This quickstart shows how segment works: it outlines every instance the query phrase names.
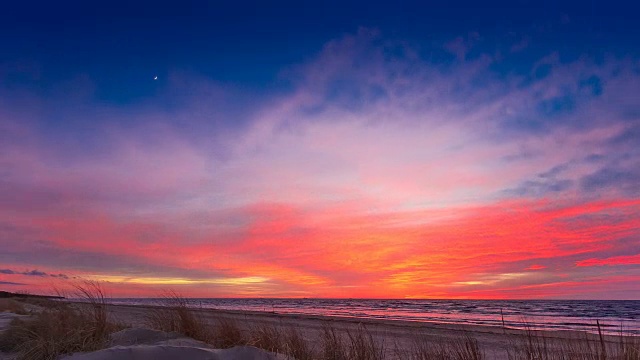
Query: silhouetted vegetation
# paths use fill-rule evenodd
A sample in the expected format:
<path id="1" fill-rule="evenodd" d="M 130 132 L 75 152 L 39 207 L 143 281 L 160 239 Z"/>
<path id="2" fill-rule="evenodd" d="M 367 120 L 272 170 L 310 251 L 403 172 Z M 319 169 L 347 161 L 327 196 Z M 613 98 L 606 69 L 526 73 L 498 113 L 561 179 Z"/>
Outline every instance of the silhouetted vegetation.
<path id="1" fill-rule="evenodd" d="M 77 352 L 94 351 L 104 347 L 110 332 L 118 330 L 118 327 L 108 322 L 104 292 L 100 284 L 96 282 L 88 281 L 75 286 L 74 295 L 83 299 L 85 304 L 77 304 L 55 301 L 49 301 L 44 304 L 48 305 L 41 311 L 27 318 L 17 318 L 12 321 L 8 329 L 0 337 L 0 350 L 10 352 L 17 352 L 18 359 L 31 360 L 39 360 L 56 359 L 62 354 Z"/>

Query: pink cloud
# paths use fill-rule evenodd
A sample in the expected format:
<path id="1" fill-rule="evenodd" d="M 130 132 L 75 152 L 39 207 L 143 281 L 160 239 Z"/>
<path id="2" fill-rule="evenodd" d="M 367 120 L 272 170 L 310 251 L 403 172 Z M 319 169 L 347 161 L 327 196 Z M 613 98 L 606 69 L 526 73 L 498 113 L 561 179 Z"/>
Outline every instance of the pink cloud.
<path id="1" fill-rule="evenodd" d="M 623 94 L 637 87 L 638 76 L 632 76 L 625 61 L 610 60 L 600 67 L 583 60 L 563 65 L 551 56 L 549 77 L 525 87 L 517 76 L 500 82 L 484 75 L 494 59 L 488 55 L 445 73 L 421 61 L 406 46 L 400 59 L 389 60 L 383 44 L 378 46 L 375 33 L 364 32 L 329 43 L 315 60 L 293 71 L 297 77 L 293 91 L 264 100 L 240 125 L 211 133 L 208 124 L 228 115 L 201 104 L 229 96 L 217 84 L 197 83 L 198 93 L 170 115 L 144 106 L 131 112 L 105 108 L 106 119 L 130 116 L 132 125 L 115 125 L 116 121 L 97 121 L 90 141 L 50 136 L 33 119 L 20 126 L 22 119 L 0 109 L 0 126 L 9 141 L 0 143 L 0 162 L 3 166 L 0 214 L 3 235 L 0 245 L 11 250 L 0 261 L 11 259 L 13 265 L 111 279 L 134 278 L 140 283 L 113 283 L 118 294 L 149 294 L 161 287 L 153 281 L 178 282 L 192 294 L 300 296 L 440 297 L 581 296 L 611 277 L 596 265 L 637 264 L 637 256 L 613 256 L 631 248 L 623 239 L 638 237 L 638 199 L 613 188 L 587 194 L 579 189 L 580 179 L 599 170 L 602 164 L 583 160 L 590 155 L 613 156 L 612 141 L 632 130 L 615 109 L 634 100 Z M 553 126 L 538 132 L 507 131 L 504 124 L 511 118 L 535 113 L 539 101 L 552 99 L 593 71 L 607 80 L 607 88 L 602 97 L 566 116 L 585 126 Z M 571 186 L 559 192 L 517 193 L 521 186 L 548 180 L 551 168 Z M 623 269 L 616 275 L 623 291 L 638 297 L 626 284 L 637 276 L 633 269 Z M 352 92 L 331 92 L 335 81 L 346 80 L 359 88 Z M 486 87 L 468 90 L 468 79 L 486 77 Z M 199 125 L 191 133 L 176 125 L 173 118 Z M 210 281 L 209 290 L 201 290 L 184 280 Z M 634 160 L 622 159 L 615 163 L 632 169 Z M 81 265 L 64 256 L 92 259 Z M 615 77 L 610 70 L 620 67 L 623 75 Z"/>
<path id="2" fill-rule="evenodd" d="M 524 270 L 540 270 L 545 269 L 548 267 L 541 265 L 537 264 L 533 264 L 535 265 L 532 265 L 526 269 Z"/>
<path id="3" fill-rule="evenodd" d="M 635 255 L 623 256 L 618 256 L 601 259 L 593 258 L 576 262 L 576 266 L 581 267 L 604 266 L 609 266 L 632 265 L 640 265 L 640 254 Z"/>

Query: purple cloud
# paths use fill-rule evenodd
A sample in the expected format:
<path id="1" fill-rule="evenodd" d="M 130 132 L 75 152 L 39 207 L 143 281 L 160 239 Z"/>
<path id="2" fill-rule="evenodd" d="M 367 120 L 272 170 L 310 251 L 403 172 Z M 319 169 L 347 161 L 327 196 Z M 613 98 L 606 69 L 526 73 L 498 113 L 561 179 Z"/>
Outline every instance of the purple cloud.
<path id="1" fill-rule="evenodd" d="M 45 272 L 34 269 L 35 270 L 29 270 L 23 271 L 21 272 L 10 269 L 0 269 L 0 274 L 13 275 L 38 276 L 36 277 L 54 277 L 59 278 L 66 279 L 70 278 L 66 275 L 61 273 L 59 274 L 49 274 Z"/>

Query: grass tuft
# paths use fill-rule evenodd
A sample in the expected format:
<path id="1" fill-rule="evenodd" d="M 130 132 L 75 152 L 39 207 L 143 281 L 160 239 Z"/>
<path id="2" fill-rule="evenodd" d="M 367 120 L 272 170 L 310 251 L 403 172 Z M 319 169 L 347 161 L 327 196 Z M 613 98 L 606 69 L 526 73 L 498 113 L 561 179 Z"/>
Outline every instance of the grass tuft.
<path id="1" fill-rule="evenodd" d="M 533 331 L 527 325 L 525 335 L 512 344 L 508 352 L 509 360 L 628 360 L 640 360 L 640 342 L 638 337 L 626 336 L 622 332 L 618 336 L 618 341 L 606 341 L 598 321 L 595 326 L 597 333 L 597 337 L 591 334 L 585 333 L 579 338 L 557 340 L 549 339 L 543 332 Z"/>
<path id="2" fill-rule="evenodd" d="M 375 340 L 372 334 L 364 325 L 360 324 L 356 330 L 347 330 L 342 333 L 338 332 L 332 325 L 324 324 L 322 336 L 322 359 L 331 360 L 380 360 L 385 358 L 385 348 L 383 343 Z"/>
<path id="3" fill-rule="evenodd" d="M 284 353 L 292 357 L 297 360 L 311 360 L 316 359 L 313 348 L 309 344 L 304 338 L 298 329 L 291 327 L 285 332 L 284 341 Z"/>
<path id="4" fill-rule="evenodd" d="M 22 303 L 10 298 L 2 298 L 4 299 L 0 299 L 0 312 L 9 312 L 21 315 L 26 315 L 29 313 L 28 312 Z"/>
<path id="5" fill-rule="evenodd" d="M 336 328 L 326 323 L 323 328 L 322 341 L 322 359 L 331 360 L 349 360 L 349 351 L 344 340 L 340 334 L 336 332 Z"/>
<path id="6" fill-rule="evenodd" d="M 360 324 L 357 330 L 353 331 L 348 331 L 347 333 L 349 341 L 349 359 L 358 360 L 382 360 L 385 356 L 385 350 L 383 342 L 376 342 L 372 334 L 364 325 Z"/>
<path id="7" fill-rule="evenodd" d="M 75 287 L 79 294 L 90 306 L 87 311 L 85 307 L 58 302 L 27 319 L 14 319 L 7 330 L 0 337 L 0 350 L 17 353 L 18 360 L 50 360 L 57 359 L 60 355 L 78 352 L 94 351 L 103 348 L 106 344 L 109 331 L 115 329 L 108 323 L 104 300 L 104 292 L 100 284 L 96 282 L 85 282 Z"/>
<path id="8" fill-rule="evenodd" d="M 260 325 L 262 326 L 257 326 L 252 329 L 250 337 L 251 339 L 248 344 L 271 352 L 278 353 L 284 351 L 284 341 L 283 336 L 279 328 L 272 325 Z"/>
<path id="9" fill-rule="evenodd" d="M 174 292 L 167 292 L 164 297 L 162 306 L 154 308 L 149 312 L 146 318 L 146 323 L 151 328 L 167 332 L 176 332 L 200 341 L 210 342 L 212 334 L 205 321 L 195 315 L 192 309 L 189 308 L 187 299 Z"/>
<path id="10" fill-rule="evenodd" d="M 236 346 L 245 345 L 250 342 L 245 335 L 235 320 L 224 318 L 219 318 L 213 331 L 213 345 L 218 348 L 230 348 Z"/>

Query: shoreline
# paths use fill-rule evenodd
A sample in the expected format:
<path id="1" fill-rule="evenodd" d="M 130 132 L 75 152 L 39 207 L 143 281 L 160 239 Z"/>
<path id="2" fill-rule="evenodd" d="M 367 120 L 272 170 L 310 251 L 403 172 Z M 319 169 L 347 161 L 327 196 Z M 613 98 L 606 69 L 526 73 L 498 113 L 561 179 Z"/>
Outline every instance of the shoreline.
<path id="1" fill-rule="evenodd" d="M 614 305 L 613 311 L 610 304 L 585 306 L 583 301 L 578 301 L 577 308 L 572 308 L 572 304 L 561 303 L 557 305 L 549 304 L 542 306 L 522 306 L 509 300 L 505 300 L 504 315 L 500 304 L 472 302 L 468 304 L 460 302 L 449 304 L 449 300 L 444 300 L 445 305 L 427 303 L 423 305 L 407 304 L 398 300 L 393 300 L 388 304 L 368 304 L 366 298 L 364 303 L 350 299 L 346 300 L 338 299 L 325 303 L 325 299 L 303 299 L 282 299 L 271 304 L 269 299 L 206 299 L 185 299 L 189 308 L 199 308 L 229 311 L 241 311 L 262 313 L 293 314 L 310 317 L 354 318 L 360 321 L 368 320 L 399 321 L 467 326 L 483 326 L 513 329 L 533 329 L 547 331 L 574 331 L 595 333 L 601 332 L 611 335 L 625 334 L 631 336 L 640 336 L 640 321 L 634 319 L 632 314 L 640 303 L 635 301 L 630 305 L 623 304 L 627 301 L 616 301 L 624 305 Z M 135 305 L 150 306 L 162 304 L 162 299 L 145 298 L 139 301 L 135 299 L 108 299 L 107 302 L 118 305 Z M 548 300 L 537 300 L 547 304 Z M 369 299 L 375 302 L 379 300 Z"/>
<path id="2" fill-rule="evenodd" d="M 536 328 L 537 323 L 522 321 L 522 327 L 477 324 L 424 320 L 398 319 L 333 315 L 290 313 L 274 311 L 243 310 L 195 307 L 190 307 L 190 310 L 197 312 L 207 312 L 232 315 L 248 315 L 258 317 L 269 317 L 306 320 L 329 321 L 364 324 L 383 324 L 387 326 L 395 326 L 415 328 L 430 328 L 442 330 L 478 332 L 487 333 L 508 333 L 516 335 L 526 333 L 527 329 L 550 335 L 554 334 L 559 335 L 554 337 L 563 338 L 567 335 L 575 335 L 582 334 L 597 335 L 598 331 L 595 319 L 593 325 L 579 324 L 585 327 L 585 330 L 573 329 L 558 329 Z M 108 304 L 109 307 L 123 308 L 156 309 L 167 307 L 162 305 L 130 304 Z M 619 337 L 620 331 L 603 333 L 605 337 Z M 623 331 L 624 336 L 640 337 L 639 335 Z M 612 325 L 599 324 L 603 329 L 615 327 Z M 586 330 L 587 326 L 593 326 L 593 331 Z"/>
<path id="3" fill-rule="evenodd" d="M 447 360 L 459 351 L 470 351 L 487 359 L 505 360 L 512 359 L 527 359 L 541 351 L 548 353 L 590 353 L 597 349 L 606 349 L 611 354 L 618 354 L 624 341 L 635 355 L 639 352 L 640 336 L 625 337 L 568 330 L 527 330 L 470 324 L 457 324 L 391 319 L 363 318 L 269 312 L 250 310 L 234 310 L 186 307 L 179 298 L 175 305 L 119 304 L 85 301 L 63 301 L 57 306 L 53 301 L 47 306 L 55 312 L 41 316 L 48 304 L 36 305 L 24 304 L 26 315 L 7 314 L 7 320 L 17 316 L 38 319 L 41 339 L 56 339 L 53 346 L 66 346 L 69 334 L 78 335 L 70 338 L 84 343 L 85 331 L 107 337 L 96 337 L 83 352 L 72 359 L 95 360 L 95 356 L 110 360 L 119 359 L 123 351 L 146 354 L 144 360 L 168 355 L 172 350 L 166 346 L 179 346 L 173 350 L 190 352 L 204 349 L 208 352 L 247 351 L 252 351 L 272 359 L 291 358 L 299 349 L 315 355 L 303 357 L 299 359 L 328 359 L 326 349 L 341 349 L 345 343 L 349 350 L 362 349 L 379 352 L 375 359 L 403 360 L 419 354 L 436 354 L 432 351 L 448 351 Z M 9 324 L 5 320 L 0 329 L 0 334 Z M 112 329 L 105 333 L 98 333 L 98 329 Z M 1 360 L 10 354 L 0 353 Z M 75 347 L 65 347 L 76 353 Z M 221 357 L 221 359 L 236 359 L 236 357 Z"/>
<path id="4" fill-rule="evenodd" d="M 438 342 L 453 341 L 467 336 L 475 338 L 490 359 L 508 359 L 508 351 L 514 343 L 528 336 L 527 330 L 478 325 L 437 323 L 400 320 L 351 318 L 317 315 L 286 314 L 254 311 L 207 309 L 190 309 L 201 319 L 212 325 L 221 319 L 234 321 L 241 329 L 247 333 L 260 326 L 273 326 L 282 329 L 296 328 L 308 342 L 313 343 L 321 339 L 323 328 L 328 325 L 342 333 L 347 334 L 363 326 L 371 333 L 377 342 L 384 343 L 389 354 L 389 358 L 393 358 L 393 348 L 409 348 L 418 337 Z M 145 327 L 145 317 L 154 309 L 165 308 L 159 305 L 117 305 L 107 304 L 107 311 L 114 321 L 134 327 Z M 549 341 L 551 347 L 560 346 L 565 342 L 580 339 L 600 340 L 598 335 L 580 331 L 560 330 L 556 331 L 542 330 L 531 331 Z M 608 344 L 614 344 L 620 341 L 618 336 L 604 334 L 601 339 Z"/>

